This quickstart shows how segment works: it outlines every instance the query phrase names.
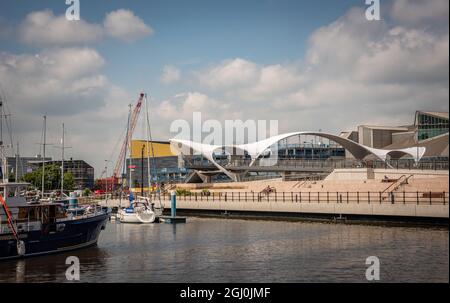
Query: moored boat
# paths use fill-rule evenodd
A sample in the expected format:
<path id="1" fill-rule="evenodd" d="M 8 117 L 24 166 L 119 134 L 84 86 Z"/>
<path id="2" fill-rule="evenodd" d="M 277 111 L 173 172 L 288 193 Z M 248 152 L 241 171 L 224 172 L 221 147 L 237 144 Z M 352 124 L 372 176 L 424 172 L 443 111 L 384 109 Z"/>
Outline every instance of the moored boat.
<path id="1" fill-rule="evenodd" d="M 27 202 L 25 196 L 21 194 L 28 185 L 27 183 L 1 183 L 0 188 L 0 260 L 10 259 L 56 253 L 96 245 L 101 231 L 104 229 L 111 213 L 110 208 L 93 205 L 81 207 L 82 211 L 69 209 L 64 203 L 54 202 Z"/>
<path id="2" fill-rule="evenodd" d="M 125 208 L 119 209 L 117 216 L 121 223 L 153 223 L 158 220 L 158 215 L 154 208 L 154 204 L 150 202 L 147 198 L 142 197 L 141 199 L 139 196 L 137 200 L 130 199 L 130 206 Z"/>

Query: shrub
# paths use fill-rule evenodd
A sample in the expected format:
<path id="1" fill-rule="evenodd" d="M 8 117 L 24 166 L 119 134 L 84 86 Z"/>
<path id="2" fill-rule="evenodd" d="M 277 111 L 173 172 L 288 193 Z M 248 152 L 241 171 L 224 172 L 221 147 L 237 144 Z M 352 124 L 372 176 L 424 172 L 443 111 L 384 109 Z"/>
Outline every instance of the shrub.
<path id="1" fill-rule="evenodd" d="M 189 190 L 181 188 L 177 188 L 179 189 L 176 189 L 176 195 L 179 196 L 188 196 L 192 195 L 192 191 L 191 193 Z"/>

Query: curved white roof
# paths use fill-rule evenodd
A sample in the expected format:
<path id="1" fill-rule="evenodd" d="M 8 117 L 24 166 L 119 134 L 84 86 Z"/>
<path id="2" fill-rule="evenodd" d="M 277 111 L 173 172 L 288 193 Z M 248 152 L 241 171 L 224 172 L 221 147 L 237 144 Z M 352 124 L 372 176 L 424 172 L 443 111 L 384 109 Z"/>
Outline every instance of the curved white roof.
<path id="1" fill-rule="evenodd" d="M 399 149 L 388 150 L 382 149 L 378 149 L 365 146 L 350 140 L 336 135 L 319 132 L 307 131 L 302 131 L 300 132 L 294 132 L 278 135 L 259 141 L 247 144 L 233 145 L 213 145 L 200 143 L 187 140 L 173 139 L 170 140 L 171 143 L 176 143 L 180 146 L 174 147 L 183 154 L 190 154 L 191 149 L 195 152 L 199 153 L 211 162 L 221 171 L 233 179 L 235 179 L 235 175 L 227 170 L 216 162 L 213 157 L 214 151 L 220 148 L 234 148 L 246 151 L 250 156 L 252 160 L 250 166 L 254 164 L 255 160 L 259 158 L 268 148 L 282 140 L 297 135 L 311 135 L 326 138 L 339 144 L 347 150 L 357 159 L 362 160 L 367 156 L 371 154 L 383 161 L 386 161 L 388 154 L 407 154 L 413 157 L 417 162 L 425 155 L 426 147 L 414 147 Z M 183 148 L 189 148 L 189 152 L 183 152 Z"/>

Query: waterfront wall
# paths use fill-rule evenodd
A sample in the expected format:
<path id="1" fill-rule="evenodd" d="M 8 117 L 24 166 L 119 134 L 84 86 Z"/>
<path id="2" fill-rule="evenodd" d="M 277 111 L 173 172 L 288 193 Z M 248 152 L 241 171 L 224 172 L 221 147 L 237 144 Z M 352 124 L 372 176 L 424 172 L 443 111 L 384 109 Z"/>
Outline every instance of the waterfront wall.
<path id="1" fill-rule="evenodd" d="M 336 169 L 329 175 L 325 179 L 326 181 L 357 180 L 365 180 L 370 179 L 381 180 L 386 176 L 390 178 L 399 178 L 404 175 L 406 176 L 413 175 L 413 178 L 433 178 L 449 176 L 449 172 L 444 170 L 422 170 L 390 169 L 375 169 L 371 170 L 366 168 L 347 168 L 345 169 Z"/>
<path id="2" fill-rule="evenodd" d="M 339 215 L 386 216 L 411 217 L 442 218 L 449 218 L 449 204 L 426 204 L 402 203 L 392 204 L 388 202 L 379 203 L 375 202 L 371 203 L 366 202 L 358 203 L 315 202 L 302 202 L 263 200 L 259 201 L 245 200 L 236 201 L 217 199 L 190 200 L 179 197 L 177 200 L 177 210 L 184 210 L 213 211 L 226 212 L 238 211 L 241 212 L 256 212 L 277 213 L 318 214 L 341 216 Z M 106 203 L 102 202 L 103 205 L 114 206 L 120 206 L 120 200 L 110 200 Z M 170 203 L 168 199 L 160 199 L 166 209 L 170 208 Z M 127 206 L 129 201 L 121 200 L 121 206 Z"/>

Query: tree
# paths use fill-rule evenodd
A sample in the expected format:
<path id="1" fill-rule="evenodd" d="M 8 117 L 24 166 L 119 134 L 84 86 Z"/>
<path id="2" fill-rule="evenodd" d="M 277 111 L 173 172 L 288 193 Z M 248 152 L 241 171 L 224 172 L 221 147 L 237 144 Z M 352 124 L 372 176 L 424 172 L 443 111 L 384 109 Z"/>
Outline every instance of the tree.
<path id="1" fill-rule="evenodd" d="M 61 183 L 61 168 L 57 165 L 49 165 L 45 167 L 45 190 L 51 190 L 60 189 Z M 37 169 L 33 171 L 24 175 L 22 178 L 23 181 L 30 183 L 37 188 L 41 189 L 42 185 L 42 169 Z M 74 186 L 74 180 L 73 175 L 69 172 L 64 172 L 64 189 L 72 190 Z"/>
<path id="2" fill-rule="evenodd" d="M 64 189 L 69 190 L 73 190 L 74 188 L 75 183 L 74 178 L 71 172 L 65 172 L 64 175 Z"/>

